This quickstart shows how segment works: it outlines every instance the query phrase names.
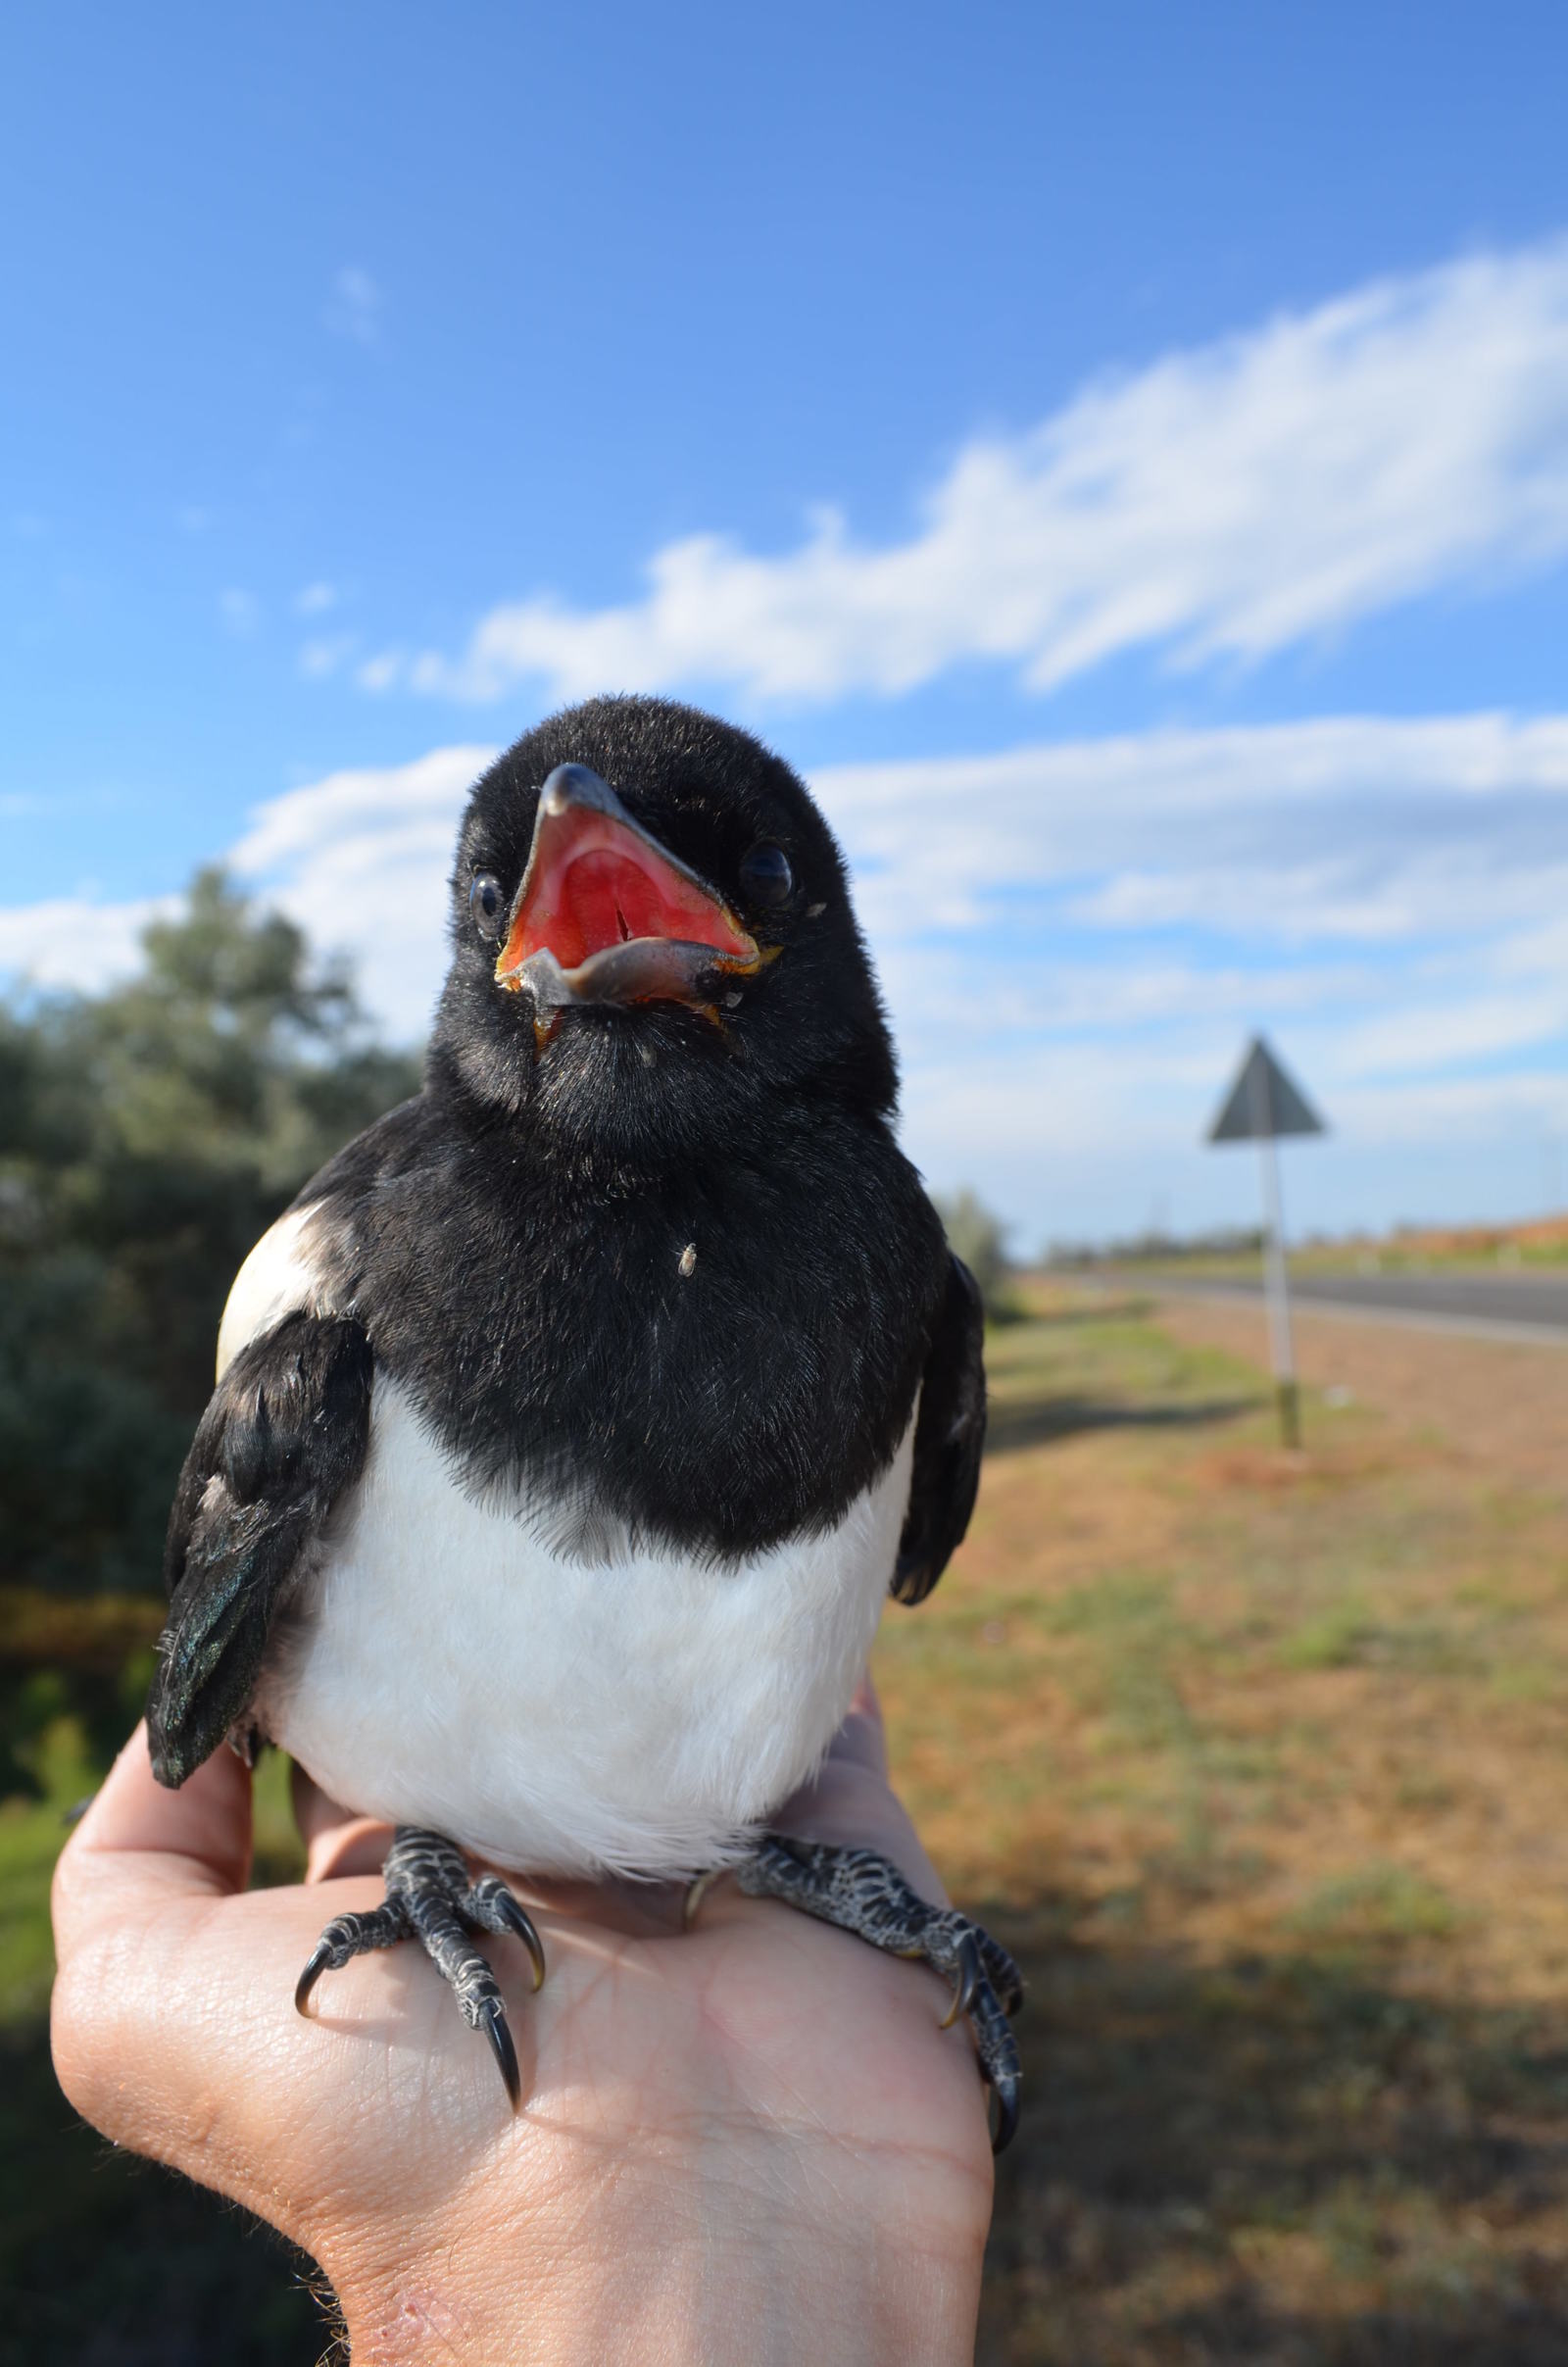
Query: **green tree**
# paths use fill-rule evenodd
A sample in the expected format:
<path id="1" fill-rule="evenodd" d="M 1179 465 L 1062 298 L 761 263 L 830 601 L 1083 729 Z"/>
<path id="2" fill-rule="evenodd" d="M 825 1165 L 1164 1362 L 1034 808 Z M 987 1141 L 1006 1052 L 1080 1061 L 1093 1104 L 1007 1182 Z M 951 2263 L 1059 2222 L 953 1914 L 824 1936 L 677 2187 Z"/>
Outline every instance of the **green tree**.
<path id="1" fill-rule="evenodd" d="M 215 869 L 195 878 L 180 915 L 145 931 L 141 971 L 122 987 L 0 1005 L 0 1578 L 74 1591 L 157 1585 L 164 1521 L 180 1460 L 211 1388 L 217 1322 L 232 1276 L 253 1242 L 332 1150 L 417 1085 L 417 1061 L 374 1044 L 343 971 L 312 964 L 302 933 L 280 914 L 259 912 Z"/>
<path id="2" fill-rule="evenodd" d="M 1012 1281 L 1014 1268 L 1006 1249 L 1006 1228 L 971 1189 L 966 1186 L 954 1195 L 938 1197 L 936 1204 L 952 1249 L 975 1276 L 990 1320 L 1007 1320 L 1016 1312 Z"/>

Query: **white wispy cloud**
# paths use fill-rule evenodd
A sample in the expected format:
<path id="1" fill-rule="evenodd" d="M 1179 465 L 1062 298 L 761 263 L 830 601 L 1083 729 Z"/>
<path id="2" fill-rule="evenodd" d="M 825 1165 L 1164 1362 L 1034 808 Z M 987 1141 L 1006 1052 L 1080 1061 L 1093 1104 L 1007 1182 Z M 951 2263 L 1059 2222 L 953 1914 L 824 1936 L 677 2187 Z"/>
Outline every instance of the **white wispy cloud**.
<path id="1" fill-rule="evenodd" d="M 293 603 L 296 614 L 306 617 L 321 615 L 336 607 L 340 596 L 336 587 L 326 580 L 316 580 L 300 588 Z"/>
<path id="2" fill-rule="evenodd" d="M 1359 717 L 1029 745 L 1001 755 L 824 767 L 811 783 L 853 860 L 857 901 L 913 1040 L 950 1043 L 966 1033 L 965 999 L 984 992 L 987 1032 L 1001 1039 L 1122 1032 L 1253 1010 L 1360 1013 L 1393 995 L 1430 1011 L 1494 986 L 1514 1015 L 1534 1010 L 1549 1034 L 1560 998 L 1540 996 L 1537 983 L 1563 961 L 1561 913 L 1568 909 L 1568 715 L 1521 721 L 1500 714 L 1411 721 Z M 445 872 L 466 790 L 495 751 L 475 744 L 441 749 L 401 767 L 349 769 L 268 802 L 230 855 L 240 871 L 281 897 L 318 941 L 353 951 L 378 1008 L 410 1028 L 427 1009 L 444 961 Z M 1370 1063 L 1380 1039 L 1367 1031 L 1356 1058 Z"/>
<path id="3" fill-rule="evenodd" d="M 114 902 L 82 897 L 52 899 L 0 911 L 0 979 L 43 989 L 95 991 L 135 969 L 142 931 L 155 919 L 169 916 L 177 909 L 178 897 L 170 896 Z"/>
<path id="4" fill-rule="evenodd" d="M 1338 1046 L 1337 1067 L 1348 1079 L 1409 1077 L 1494 1060 L 1497 1056 L 1568 1039 L 1568 974 L 1545 970 L 1511 991 L 1498 991 L 1491 975 L 1478 991 L 1456 962 L 1431 981 L 1419 981 L 1405 1008 L 1346 1024 Z"/>
<path id="5" fill-rule="evenodd" d="M 1039 746 L 968 762 L 849 766 L 818 774 L 814 785 L 857 860 L 858 897 L 882 963 L 906 1055 L 907 1136 L 914 1155 L 939 1178 L 973 1169 L 1024 1209 L 1062 1190 L 1078 1207 L 1121 1204 L 1126 1223 L 1128 1179 L 1142 1171 L 1184 1177 L 1191 1201 L 1205 1190 L 1195 1136 L 1245 1033 L 1276 1029 L 1327 1105 L 1342 1142 L 1433 1154 L 1396 1214 L 1473 1190 L 1483 1145 L 1568 1124 L 1568 721 L 1479 715 L 1411 722 L 1366 717 Z"/>
<path id="6" fill-rule="evenodd" d="M 1143 1220 L 1145 1175 L 1192 1178 L 1202 1162 L 1196 1141 L 1244 1036 L 1258 1025 L 1277 1033 L 1331 1117 L 1344 1159 L 1387 1149 L 1435 1191 L 1508 1130 L 1533 1145 L 1568 1120 L 1568 715 L 1522 720 L 1494 713 L 1412 721 L 1366 717 L 1030 745 L 997 756 L 826 768 L 811 784 L 844 841 L 905 1060 L 906 1140 L 937 1183 L 977 1176 L 1036 1231 Z M 446 882 L 456 825 L 470 784 L 496 751 L 476 744 L 442 748 L 400 767 L 347 769 L 267 801 L 228 856 L 238 874 L 300 921 L 316 945 L 352 956 L 369 1008 L 404 1041 L 423 1034 L 446 962 Z M 0 912 L 0 965 L 58 985 L 126 969 L 157 904 L 74 901 Z"/>
<path id="7" fill-rule="evenodd" d="M 1497 926 L 1561 911 L 1568 877 L 1568 718 L 1485 714 L 1410 721 L 1362 716 L 1206 730 L 1165 729 L 1084 742 L 1046 743 L 992 756 L 827 768 L 813 784 L 862 867 L 862 900 L 960 927 L 977 920 L 990 897 L 1051 886 L 1064 898 L 1062 916 L 1086 928 L 1126 933 L 1183 926 L 1282 946 L 1340 940 L 1402 942 L 1435 931 Z"/>
<path id="8" fill-rule="evenodd" d="M 404 664 L 403 654 L 395 649 L 376 654 L 361 665 L 356 673 L 356 680 L 363 689 L 375 694 L 385 693 L 395 687 Z"/>
<path id="9" fill-rule="evenodd" d="M 528 681 L 563 699 L 604 690 L 723 686 L 758 702 L 830 701 L 856 692 L 895 696 L 964 663 L 998 663 L 1039 692 L 1123 651 L 1152 647 L 1174 666 L 1257 659 L 1444 585 L 1490 583 L 1558 559 L 1568 547 L 1568 241 L 1376 281 L 1307 313 L 1282 314 L 1243 333 L 1095 383 L 1031 429 L 967 442 L 930 492 L 909 537 L 881 547 L 858 539 L 838 510 L 821 509 L 797 549 L 766 556 L 715 531 L 669 543 L 649 561 L 643 593 L 623 605 L 581 610 L 545 591 L 492 608 L 458 653 L 386 651 L 361 670 L 361 682 L 482 702 Z"/>
<path id="10" fill-rule="evenodd" d="M 379 335 L 384 306 L 382 291 L 368 271 L 358 266 L 345 266 L 336 272 L 324 317 L 327 327 L 337 334 L 367 347 L 375 343 Z"/>
<path id="11" fill-rule="evenodd" d="M 229 857 L 235 868 L 297 920 L 316 946 L 348 952 L 368 1007 L 400 1038 L 414 1041 L 425 1032 L 445 962 L 447 887 L 457 821 L 472 782 L 497 752 L 481 745 L 443 748 L 400 767 L 344 770 L 279 796 L 261 807 Z"/>
<path id="12" fill-rule="evenodd" d="M 352 632 L 312 637 L 301 646 L 298 663 L 302 676 L 311 680 L 324 679 L 339 671 L 352 656 L 358 645 L 358 636 Z"/>
<path id="13" fill-rule="evenodd" d="M 261 607 L 254 594 L 240 587 L 228 587 L 219 595 L 219 612 L 225 628 L 237 638 L 250 638 L 257 632 L 261 621 Z"/>

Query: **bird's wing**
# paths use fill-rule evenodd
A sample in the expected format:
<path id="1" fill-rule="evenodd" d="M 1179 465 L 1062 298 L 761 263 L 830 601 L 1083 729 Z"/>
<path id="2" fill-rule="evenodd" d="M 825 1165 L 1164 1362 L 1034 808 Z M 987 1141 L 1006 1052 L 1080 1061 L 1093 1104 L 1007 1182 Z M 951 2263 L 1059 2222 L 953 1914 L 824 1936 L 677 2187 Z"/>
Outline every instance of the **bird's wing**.
<path id="1" fill-rule="evenodd" d="M 983 1356 L 983 1310 L 979 1290 L 968 1268 L 951 1253 L 923 1373 L 915 1433 L 910 1497 L 890 1592 L 902 1603 L 918 1603 L 932 1590 L 967 1529 L 977 1491 L 986 1421 L 986 1394 Z"/>
<path id="2" fill-rule="evenodd" d="M 161 1782 L 176 1788 L 209 1756 L 250 1706 L 271 1619 L 288 1595 L 291 1579 L 340 1496 L 360 1476 L 368 1444 L 372 1356 L 367 1334 L 356 1321 L 295 1309 L 240 1349 L 228 1362 L 195 1435 L 176 1491 L 165 1552 L 171 1606 L 147 1709 L 154 1771 Z"/>

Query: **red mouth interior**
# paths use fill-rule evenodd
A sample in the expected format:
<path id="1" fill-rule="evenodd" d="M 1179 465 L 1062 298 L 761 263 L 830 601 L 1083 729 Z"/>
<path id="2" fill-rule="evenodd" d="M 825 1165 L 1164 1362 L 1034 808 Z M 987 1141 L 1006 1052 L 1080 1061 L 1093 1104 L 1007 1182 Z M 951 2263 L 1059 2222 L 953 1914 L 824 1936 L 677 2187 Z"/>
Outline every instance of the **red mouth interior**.
<path id="1" fill-rule="evenodd" d="M 703 944 L 734 962 L 754 962 L 757 951 L 716 899 L 664 859 L 654 845 L 614 817 L 586 808 L 569 808 L 562 814 L 543 815 L 535 843 L 528 892 L 516 916 L 497 969 L 504 975 L 515 970 L 535 952 L 547 948 L 564 970 L 571 971 L 596 954 L 640 937 Z"/>

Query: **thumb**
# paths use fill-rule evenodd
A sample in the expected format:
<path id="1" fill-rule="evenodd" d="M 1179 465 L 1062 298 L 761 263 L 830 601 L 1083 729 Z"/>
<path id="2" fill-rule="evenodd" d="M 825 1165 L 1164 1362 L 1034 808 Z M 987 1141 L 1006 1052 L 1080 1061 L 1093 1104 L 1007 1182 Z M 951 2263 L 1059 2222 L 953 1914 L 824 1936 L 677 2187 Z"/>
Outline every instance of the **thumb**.
<path id="1" fill-rule="evenodd" d="M 138 1726 L 64 1849 L 56 1869 L 53 1901 L 57 1949 L 62 1960 L 104 1922 L 139 1921 L 177 1899 L 212 1899 L 243 1891 L 249 1876 L 252 1837 L 250 1774 L 233 1752 L 220 1749 L 176 1792 L 166 1789 L 153 1775 L 144 1722 Z"/>

